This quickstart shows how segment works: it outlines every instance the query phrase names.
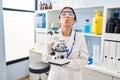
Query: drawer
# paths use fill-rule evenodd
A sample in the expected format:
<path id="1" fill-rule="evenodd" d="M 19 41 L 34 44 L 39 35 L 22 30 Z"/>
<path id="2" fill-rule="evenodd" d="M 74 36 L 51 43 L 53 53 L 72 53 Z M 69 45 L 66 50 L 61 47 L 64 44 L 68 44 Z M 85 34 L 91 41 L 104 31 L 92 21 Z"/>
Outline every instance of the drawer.
<path id="1" fill-rule="evenodd" d="M 83 80 L 112 80 L 112 76 L 111 76 L 98 72 L 97 71 L 86 68 L 84 68 L 82 72 L 84 72 L 82 74 L 83 76 Z"/>

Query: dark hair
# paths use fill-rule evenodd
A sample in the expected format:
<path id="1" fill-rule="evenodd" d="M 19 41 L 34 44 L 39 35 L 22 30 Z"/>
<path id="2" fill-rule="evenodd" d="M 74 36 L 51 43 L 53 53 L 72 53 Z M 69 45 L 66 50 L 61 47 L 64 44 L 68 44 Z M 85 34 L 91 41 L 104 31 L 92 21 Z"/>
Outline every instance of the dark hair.
<path id="1" fill-rule="evenodd" d="M 59 18 L 60 20 L 60 16 L 62 12 L 66 9 L 68 9 L 72 10 L 73 13 L 75 17 L 74 16 L 75 21 L 77 21 L 76 14 L 73 8 L 69 7 L 64 7 L 61 11 L 59 15 Z"/>

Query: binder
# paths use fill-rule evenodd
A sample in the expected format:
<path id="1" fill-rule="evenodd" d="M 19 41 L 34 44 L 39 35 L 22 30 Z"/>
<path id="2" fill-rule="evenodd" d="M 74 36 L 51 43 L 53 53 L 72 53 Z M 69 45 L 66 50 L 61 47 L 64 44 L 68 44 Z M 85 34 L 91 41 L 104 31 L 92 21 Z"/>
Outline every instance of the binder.
<path id="1" fill-rule="evenodd" d="M 103 54 L 104 55 L 103 58 L 103 67 L 107 68 L 108 66 L 108 60 L 110 49 L 110 41 L 104 41 L 104 45 Z"/>
<path id="2" fill-rule="evenodd" d="M 116 45 L 117 47 L 116 42 L 111 41 L 110 44 L 110 52 L 108 65 L 109 65 L 108 69 L 111 70 L 115 70 L 115 63 L 116 51 Z"/>
<path id="3" fill-rule="evenodd" d="M 116 55 L 116 70 L 119 74 L 120 72 L 120 42 L 117 42 L 117 46 Z"/>

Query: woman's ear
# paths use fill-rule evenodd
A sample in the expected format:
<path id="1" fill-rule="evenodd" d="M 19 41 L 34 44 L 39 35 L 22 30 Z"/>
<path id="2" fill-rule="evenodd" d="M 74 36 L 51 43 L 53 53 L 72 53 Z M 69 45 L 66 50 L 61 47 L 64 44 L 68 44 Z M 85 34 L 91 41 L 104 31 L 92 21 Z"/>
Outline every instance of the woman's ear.
<path id="1" fill-rule="evenodd" d="M 72 25 L 73 25 L 77 22 L 76 21 L 75 19 Z"/>
<path id="2" fill-rule="evenodd" d="M 60 19 L 58 19 L 58 23 L 60 23 Z"/>

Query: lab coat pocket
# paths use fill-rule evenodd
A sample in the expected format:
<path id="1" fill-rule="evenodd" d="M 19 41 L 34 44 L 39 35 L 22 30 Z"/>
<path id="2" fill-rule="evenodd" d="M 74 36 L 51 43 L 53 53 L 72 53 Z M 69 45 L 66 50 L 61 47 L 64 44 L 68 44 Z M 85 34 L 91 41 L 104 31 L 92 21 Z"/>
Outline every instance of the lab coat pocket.
<path id="1" fill-rule="evenodd" d="M 69 68 L 75 70 L 79 70 L 79 68 L 77 62 L 71 59 L 69 65 L 68 63 L 67 68 Z"/>

